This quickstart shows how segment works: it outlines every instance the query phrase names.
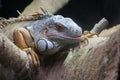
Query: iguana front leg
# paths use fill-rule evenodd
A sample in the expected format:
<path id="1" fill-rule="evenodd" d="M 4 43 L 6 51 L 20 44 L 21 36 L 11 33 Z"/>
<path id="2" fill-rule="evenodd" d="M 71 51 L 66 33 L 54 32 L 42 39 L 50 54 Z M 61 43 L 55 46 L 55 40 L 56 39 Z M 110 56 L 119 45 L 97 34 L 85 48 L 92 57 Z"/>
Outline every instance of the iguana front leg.
<path id="1" fill-rule="evenodd" d="M 94 37 L 95 36 L 99 37 L 98 36 L 98 35 L 99 34 L 95 33 L 85 30 L 83 33 L 83 36 L 90 38 Z"/>
<path id="2" fill-rule="evenodd" d="M 14 39 L 16 45 L 21 49 L 25 51 L 30 54 L 33 60 L 34 65 L 36 66 L 40 65 L 39 59 L 37 55 L 33 49 L 34 45 L 34 43 L 30 34 L 31 33 L 27 32 L 29 31 L 24 28 L 16 28 L 14 31 L 13 35 L 13 39 Z"/>

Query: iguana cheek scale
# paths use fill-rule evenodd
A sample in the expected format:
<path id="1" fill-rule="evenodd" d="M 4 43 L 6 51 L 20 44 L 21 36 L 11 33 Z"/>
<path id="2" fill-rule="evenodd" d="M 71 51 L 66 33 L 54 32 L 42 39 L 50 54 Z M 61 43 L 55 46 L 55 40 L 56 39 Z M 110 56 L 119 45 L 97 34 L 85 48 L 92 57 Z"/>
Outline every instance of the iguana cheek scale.
<path id="1" fill-rule="evenodd" d="M 37 44 L 38 44 L 37 47 L 41 52 L 44 51 L 49 50 L 54 48 L 54 43 L 51 42 L 45 39 L 40 39 Z"/>

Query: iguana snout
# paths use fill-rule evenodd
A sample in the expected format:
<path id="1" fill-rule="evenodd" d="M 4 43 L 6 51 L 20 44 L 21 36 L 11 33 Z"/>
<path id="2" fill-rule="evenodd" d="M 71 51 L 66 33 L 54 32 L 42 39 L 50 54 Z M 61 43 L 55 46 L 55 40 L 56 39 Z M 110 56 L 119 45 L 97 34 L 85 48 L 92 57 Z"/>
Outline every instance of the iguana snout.
<path id="1" fill-rule="evenodd" d="M 81 38 L 82 32 L 82 31 L 81 27 L 76 24 L 73 20 L 69 18 L 65 18 L 60 15 L 58 15 L 51 17 L 51 19 L 52 25 L 48 25 L 51 27 L 48 27 L 48 30 L 47 35 L 50 40 L 52 40 L 57 41 L 55 40 L 59 41 L 63 41 L 61 42 L 66 43 L 71 42 L 69 43 L 79 42 Z"/>

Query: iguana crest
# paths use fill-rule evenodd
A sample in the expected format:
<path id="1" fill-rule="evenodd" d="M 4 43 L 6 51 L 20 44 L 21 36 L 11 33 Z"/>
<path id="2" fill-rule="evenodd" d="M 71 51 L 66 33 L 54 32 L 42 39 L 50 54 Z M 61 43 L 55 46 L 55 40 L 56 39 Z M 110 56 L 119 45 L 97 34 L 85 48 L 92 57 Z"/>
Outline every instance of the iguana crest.
<path id="1" fill-rule="evenodd" d="M 6 19 L 2 17 L 0 17 L 0 28 L 3 28 L 8 25 L 11 24 L 18 22 L 27 21 L 33 21 L 44 18 L 49 16 L 51 15 L 48 15 L 40 13 L 34 13 L 36 14 L 25 16 L 20 16 L 17 18 L 12 18 Z"/>

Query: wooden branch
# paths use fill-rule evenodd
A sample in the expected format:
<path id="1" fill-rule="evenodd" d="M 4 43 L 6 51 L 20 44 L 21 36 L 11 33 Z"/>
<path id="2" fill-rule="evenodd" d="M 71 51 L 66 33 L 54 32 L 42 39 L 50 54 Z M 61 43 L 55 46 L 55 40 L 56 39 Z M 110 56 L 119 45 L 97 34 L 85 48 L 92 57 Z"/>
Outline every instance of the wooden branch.
<path id="1" fill-rule="evenodd" d="M 94 33 L 100 34 L 102 30 L 103 31 L 106 27 L 107 29 L 107 27 L 109 23 L 107 20 L 108 19 L 102 18 L 99 22 L 94 25 L 93 29 L 91 29 L 91 32 Z"/>
<path id="2" fill-rule="evenodd" d="M 0 33 L 0 62 L 4 67 L 8 67 L 12 69 L 16 72 L 18 77 L 20 78 L 22 76 L 23 78 L 25 74 L 26 75 L 28 71 L 28 70 L 32 69 L 33 65 L 32 64 L 31 56 L 26 53 L 21 50 L 10 41 L 1 31 Z"/>
<path id="3" fill-rule="evenodd" d="M 54 65 L 50 66 L 41 66 L 39 70 L 39 74 L 34 77 L 35 80 L 69 80 L 117 80 L 118 74 L 118 68 L 120 61 L 119 59 L 120 55 L 120 37 L 119 39 L 120 33 L 120 27 L 119 30 L 115 33 L 109 38 L 103 38 L 101 37 L 89 39 L 89 44 L 85 46 L 86 45 L 81 45 L 81 47 L 80 49 L 76 49 L 72 52 L 71 50 L 69 53 L 69 54 L 65 60 L 63 61 L 60 60 L 54 63 Z"/>
<path id="4" fill-rule="evenodd" d="M 41 9 L 39 8 L 41 7 L 45 9 L 46 10 L 51 13 L 55 13 L 56 12 L 60 9 L 66 4 L 70 1 L 68 0 L 33 0 L 33 2 L 25 8 L 25 10 L 21 13 L 24 15 L 28 15 L 26 16 L 33 14 L 37 12 L 42 13 Z"/>

